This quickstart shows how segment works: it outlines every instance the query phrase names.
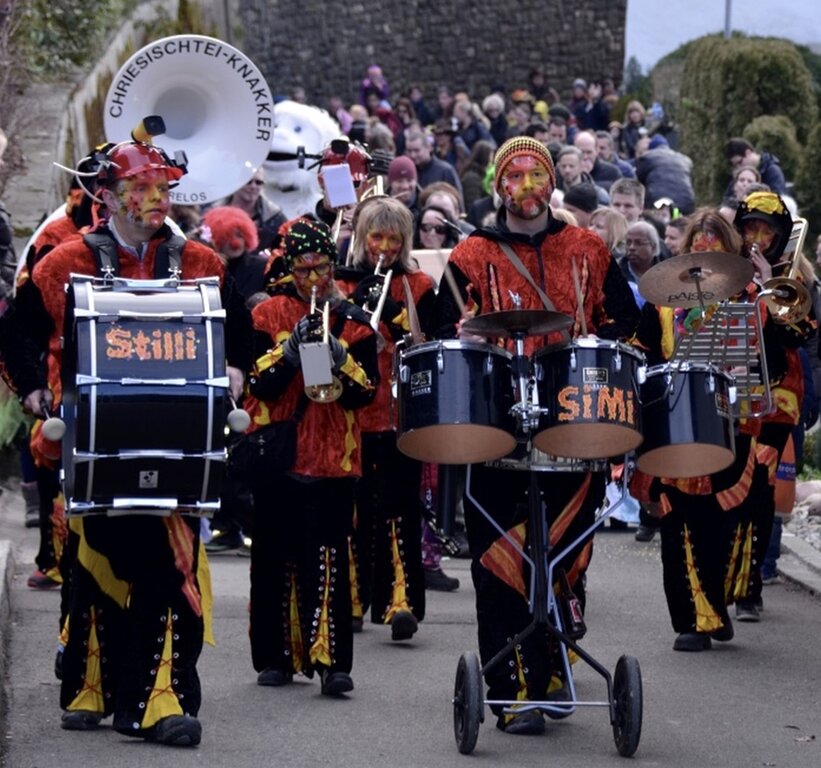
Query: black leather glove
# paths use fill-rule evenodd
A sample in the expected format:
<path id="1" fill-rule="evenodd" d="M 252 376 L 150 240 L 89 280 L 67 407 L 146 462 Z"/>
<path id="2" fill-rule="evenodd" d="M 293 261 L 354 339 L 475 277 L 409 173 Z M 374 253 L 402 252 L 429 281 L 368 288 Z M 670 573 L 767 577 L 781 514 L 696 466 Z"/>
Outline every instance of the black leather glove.
<path id="1" fill-rule="evenodd" d="M 295 366 L 300 366 L 299 345 L 308 341 L 312 338 L 313 328 L 315 324 L 314 316 L 306 315 L 296 323 L 290 336 L 283 345 L 283 355 L 288 362 Z"/>
<path id="2" fill-rule="evenodd" d="M 334 370 L 339 369 L 345 362 L 347 355 L 347 351 L 345 348 L 337 338 L 333 336 L 329 336 L 329 346 Z"/>
<path id="3" fill-rule="evenodd" d="M 375 275 L 368 275 L 360 281 L 351 296 L 355 304 L 370 311 L 374 309 L 379 299 L 383 284 L 383 279 Z"/>

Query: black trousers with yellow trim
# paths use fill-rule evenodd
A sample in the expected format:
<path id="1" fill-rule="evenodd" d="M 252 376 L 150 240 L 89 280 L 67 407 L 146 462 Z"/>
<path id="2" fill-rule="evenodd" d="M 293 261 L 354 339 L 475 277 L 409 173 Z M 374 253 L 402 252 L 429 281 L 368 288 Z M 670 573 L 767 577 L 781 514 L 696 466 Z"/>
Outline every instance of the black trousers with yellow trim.
<path id="1" fill-rule="evenodd" d="M 254 488 L 254 532 L 251 563 L 251 623 L 250 632 L 253 666 L 258 671 L 271 667 L 285 672 L 300 671 L 310 675 L 316 667 L 326 667 L 333 671 L 351 672 L 353 657 L 353 641 L 348 540 L 352 527 L 356 478 L 300 478 L 284 475 L 274 483 L 268 478 Z M 325 627 L 328 631 L 326 660 L 310 662 L 311 646 L 324 641 L 319 635 Z M 301 653 L 303 658 L 294 660 L 293 653 Z M 299 635 L 299 648 L 293 641 Z"/>
<path id="2" fill-rule="evenodd" d="M 753 560 L 750 575 L 749 592 L 742 600 L 756 603 L 761 597 L 762 591 L 761 569 L 770 541 L 775 513 L 775 485 L 767 483 L 766 487 L 762 484 L 761 490 L 755 497 L 755 502 L 751 511 L 751 521 L 753 528 Z M 758 439 L 759 443 L 773 447 L 777 452 L 779 464 L 793 427 L 790 423 L 764 422 Z"/>
<path id="3" fill-rule="evenodd" d="M 754 444 L 750 436 L 740 435 L 736 437 L 736 455 L 733 463 L 727 468 L 710 476 L 713 493 L 701 495 L 686 493 L 671 485 L 663 483 L 661 487 L 672 508 L 661 520 L 661 548 L 664 590 L 673 629 L 678 633 L 703 632 L 711 612 L 723 622 L 727 615 L 726 605 L 733 602 L 733 580 L 741 562 L 742 555 L 740 542 L 734 554 L 733 546 L 739 522 L 750 513 L 748 509 L 766 477 L 761 467 L 755 464 L 750 491 L 740 504 L 728 510 L 722 509 L 716 494 L 733 487 L 741 480 Z M 700 595 L 705 598 L 709 607 L 703 605 Z M 699 623 L 699 612 L 704 615 Z"/>
<path id="4" fill-rule="evenodd" d="M 399 577 L 404 579 L 408 604 L 416 620 L 423 621 L 425 612 L 425 589 L 421 545 L 421 520 L 420 497 L 421 463 L 401 453 L 396 445 L 396 432 L 362 433 L 363 474 L 357 486 L 356 499 L 356 527 L 354 538 L 361 600 L 364 613 L 370 606 L 372 623 L 383 623 L 383 618 L 391 606 L 394 584 Z M 399 553 L 399 564 L 394 564 L 394 543 Z"/>
<path id="5" fill-rule="evenodd" d="M 480 562 L 481 557 L 500 537 L 499 533 L 472 501 L 471 496 L 506 532 L 529 519 L 527 494 L 530 484 L 529 472 L 503 470 L 473 464 L 469 487 L 464 499 L 466 529 L 472 560 L 471 570 L 476 596 L 479 649 L 483 666 L 508 644 L 513 637 L 533 621 L 528 602 L 527 587 L 530 583 L 530 567 L 522 561 L 521 578 L 525 594 L 497 576 Z M 544 630 L 537 628 L 504 660 L 487 671 L 488 698 L 507 700 L 523 699 L 544 700 L 552 674 L 557 673 L 555 648 Z M 588 477 L 585 473 L 539 472 L 536 477 L 545 502 L 548 527 L 553 529 L 563 512 Z M 592 525 L 596 511 L 604 500 L 606 479 L 601 472 L 591 475 L 590 486 L 576 513 L 561 519 L 566 528 L 553 547 L 557 553 Z M 584 600 L 583 577 L 588 565 L 592 546 L 592 533 L 570 551 L 560 563 L 571 576 L 571 585 L 579 600 Z M 525 546 L 530 550 L 530 543 L 526 534 Z"/>
<path id="6" fill-rule="evenodd" d="M 170 639 L 170 690 L 185 715 L 197 716 L 201 703 L 201 690 L 196 665 L 202 649 L 204 628 L 202 617 L 195 612 L 182 590 L 186 575 L 195 581 L 198 559 L 200 520 L 195 518 L 183 518 L 193 537 L 191 569 L 184 574 L 176 565 L 177 556 L 170 542 L 168 530 L 162 518 L 142 514 L 119 517 L 89 516 L 84 521 L 85 545 L 106 559 L 115 578 L 129 584 L 127 604 L 123 607 L 107 593 L 110 585 L 99 581 L 83 565 L 80 559 L 74 560 L 69 601 L 69 633 L 64 655 L 60 701 L 62 709 L 77 708 L 78 695 L 90 689 L 99 693 L 104 715 L 114 714 L 114 729 L 139 732 L 149 699 L 158 693 L 155 687 L 166 643 Z M 99 660 L 100 679 L 92 679 L 90 672 Z"/>

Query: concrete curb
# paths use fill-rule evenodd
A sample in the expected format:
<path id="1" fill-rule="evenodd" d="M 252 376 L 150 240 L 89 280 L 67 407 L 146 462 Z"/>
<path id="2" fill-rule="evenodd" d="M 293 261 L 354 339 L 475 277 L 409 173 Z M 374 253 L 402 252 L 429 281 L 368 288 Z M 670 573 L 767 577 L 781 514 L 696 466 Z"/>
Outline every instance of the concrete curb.
<path id="1" fill-rule="evenodd" d="M 5 735 L 8 731 L 9 712 L 10 704 L 8 666 L 11 637 L 11 582 L 14 575 L 14 558 L 12 542 L 8 540 L 0 540 L 0 682 L 0 731 Z M 0 761 L 3 757 L 4 748 L 0 747 Z"/>
<path id="2" fill-rule="evenodd" d="M 821 552 L 817 549 L 791 532 L 784 530 L 782 537 L 782 553 L 778 561 L 777 567 L 780 574 L 789 581 L 800 586 L 810 592 L 813 596 L 821 598 Z"/>

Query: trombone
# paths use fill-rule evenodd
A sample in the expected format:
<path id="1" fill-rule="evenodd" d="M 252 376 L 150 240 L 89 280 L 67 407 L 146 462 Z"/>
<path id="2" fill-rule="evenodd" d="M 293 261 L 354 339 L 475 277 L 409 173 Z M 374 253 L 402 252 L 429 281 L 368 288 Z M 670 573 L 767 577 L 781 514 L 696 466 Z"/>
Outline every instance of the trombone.
<path id="1" fill-rule="evenodd" d="M 393 270 L 391 269 L 383 274 L 381 268 L 384 261 L 384 254 L 380 254 L 374 272 L 374 276 L 382 279 L 382 287 L 377 292 L 375 284 L 372 288 L 371 291 L 363 306 L 363 310 L 370 315 L 370 326 L 376 332 L 378 332 L 378 326 L 390 286 Z M 373 300 L 377 301 L 373 310 L 369 309 L 369 305 Z"/>
<path id="2" fill-rule="evenodd" d="M 793 229 L 784 253 L 785 259 L 774 266 L 781 267 L 789 265 L 785 275 L 771 278 L 763 284 L 763 299 L 774 321 L 780 324 L 790 324 L 800 321 L 808 314 L 812 301 L 809 290 L 801 279 L 802 250 L 808 227 L 805 218 L 795 218 L 793 224 Z"/>

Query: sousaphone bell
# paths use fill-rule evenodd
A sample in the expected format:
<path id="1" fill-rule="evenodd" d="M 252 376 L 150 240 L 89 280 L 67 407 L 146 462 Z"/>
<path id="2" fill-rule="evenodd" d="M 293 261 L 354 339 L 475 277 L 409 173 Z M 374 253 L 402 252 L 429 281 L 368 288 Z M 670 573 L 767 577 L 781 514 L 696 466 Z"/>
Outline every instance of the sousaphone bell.
<path id="1" fill-rule="evenodd" d="M 172 158 L 179 150 L 186 153 L 189 171 L 170 193 L 175 204 L 205 204 L 227 196 L 243 186 L 266 159 L 273 134 L 273 98 L 264 77 L 254 63 L 242 52 L 219 39 L 198 35 L 178 35 L 154 41 L 136 52 L 124 63 L 113 80 L 105 101 L 104 126 L 107 140 L 115 142 L 130 140 L 132 128 L 147 115 L 160 115 L 167 126 L 160 145 Z"/>

